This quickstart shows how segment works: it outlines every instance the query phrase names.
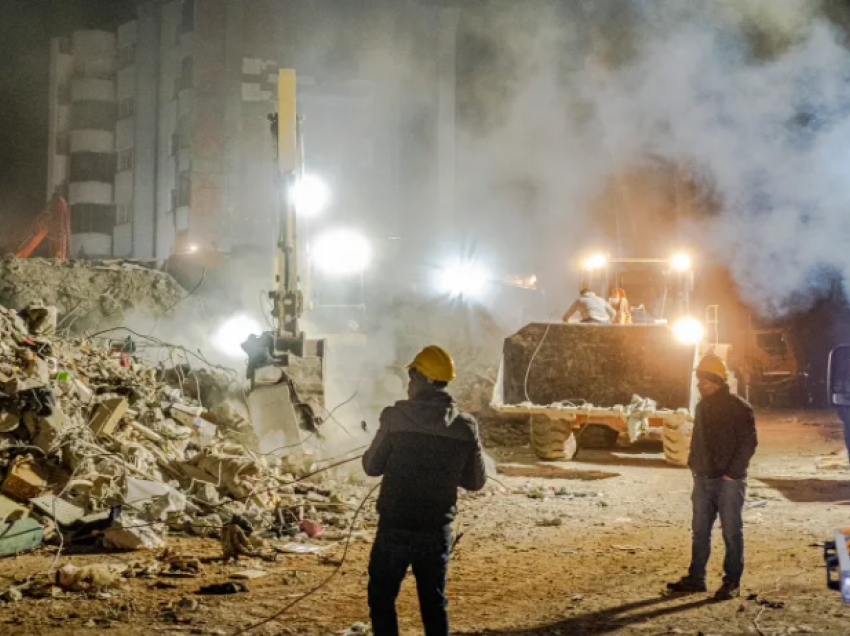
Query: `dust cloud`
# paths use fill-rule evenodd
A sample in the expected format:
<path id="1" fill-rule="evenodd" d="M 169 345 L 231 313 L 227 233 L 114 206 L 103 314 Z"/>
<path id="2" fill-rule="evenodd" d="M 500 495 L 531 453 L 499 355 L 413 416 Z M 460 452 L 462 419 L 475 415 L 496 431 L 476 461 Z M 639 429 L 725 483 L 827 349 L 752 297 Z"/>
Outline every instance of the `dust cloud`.
<path id="1" fill-rule="evenodd" d="M 808 308 L 829 285 L 829 276 L 850 274 L 850 256 L 842 247 L 850 236 L 847 214 L 850 198 L 846 177 L 850 128 L 850 58 L 846 45 L 846 16 L 835 3 L 800 0 L 762 0 L 686 3 L 671 0 L 624 2 L 526 3 L 503 11 L 488 3 L 499 19 L 480 14 L 468 20 L 465 36 L 475 41 L 479 58 L 468 72 L 463 138 L 464 197 L 477 225 L 495 229 L 503 251 L 523 254 L 533 265 L 563 278 L 570 265 L 565 257 L 604 237 L 590 202 L 621 174 L 664 162 L 686 172 L 696 188 L 694 207 L 682 225 L 700 260 L 727 263 L 746 301 L 773 316 Z M 636 250 L 626 233 L 618 238 L 625 256 Z M 630 215 L 628 196 L 623 198 L 620 223 Z M 660 230 L 656 242 L 664 245 L 668 240 Z"/>

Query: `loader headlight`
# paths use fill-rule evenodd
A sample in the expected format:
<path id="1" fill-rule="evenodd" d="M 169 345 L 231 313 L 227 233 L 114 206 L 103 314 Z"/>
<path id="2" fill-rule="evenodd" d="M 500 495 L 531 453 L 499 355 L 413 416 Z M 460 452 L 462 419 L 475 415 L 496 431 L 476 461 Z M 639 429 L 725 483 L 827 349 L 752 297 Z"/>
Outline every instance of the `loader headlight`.
<path id="1" fill-rule="evenodd" d="M 673 270 L 679 272 L 686 272 L 692 269 L 692 259 L 687 253 L 681 252 L 676 254 L 671 258 L 670 263 Z"/>
<path id="2" fill-rule="evenodd" d="M 256 320 L 246 315 L 236 315 L 223 323 L 212 337 L 211 342 L 220 353 L 230 358 L 237 359 L 243 359 L 247 356 L 241 346 L 251 334 L 258 334 L 262 333 L 262 328 Z"/>
<path id="3" fill-rule="evenodd" d="M 674 323 L 672 328 L 673 334 L 678 342 L 689 345 L 696 344 L 702 341 L 704 333 L 704 327 L 699 321 L 693 318 L 683 318 Z"/>
<path id="4" fill-rule="evenodd" d="M 607 263 L 607 258 L 605 254 L 601 253 L 598 253 L 593 255 L 586 259 L 583 263 L 583 268 L 586 270 L 597 270 L 601 269 L 605 267 Z"/>
<path id="5" fill-rule="evenodd" d="M 365 270 L 371 259 L 372 248 L 367 238 L 358 232 L 345 229 L 338 229 L 326 232 L 318 237 L 312 247 L 312 259 L 318 269 L 324 273 L 333 276 L 345 276 L 359 274 Z"/>

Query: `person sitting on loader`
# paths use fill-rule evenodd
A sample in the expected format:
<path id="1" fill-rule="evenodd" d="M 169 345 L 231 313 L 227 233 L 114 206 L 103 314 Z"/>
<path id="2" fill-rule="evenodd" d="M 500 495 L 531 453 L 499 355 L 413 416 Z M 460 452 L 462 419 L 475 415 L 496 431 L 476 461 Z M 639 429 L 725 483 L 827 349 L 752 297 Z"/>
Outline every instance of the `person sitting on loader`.
<path id="1" fill-rule="evenodd" d="M 617 288 L 612 290 L 611 297 L 608 303 L 616 310 L 616 315 L 613 321 L 616 324 L 632 324 L 632 318 L 631 309 L 624 288 Z"/>
<path id="2" fill-rule="evenodd" d="M 590 288 L 585 285 L 580 289 L 580 297 L 572 304 L 563 317 L 563 322 L 569 322 L 572 317 L 575 313 L 579 313 L 581 317 L 581 322 L 587 324 L 608 324 L 615 319 L 617 313 L 605 299 L 598 297 Z"/>

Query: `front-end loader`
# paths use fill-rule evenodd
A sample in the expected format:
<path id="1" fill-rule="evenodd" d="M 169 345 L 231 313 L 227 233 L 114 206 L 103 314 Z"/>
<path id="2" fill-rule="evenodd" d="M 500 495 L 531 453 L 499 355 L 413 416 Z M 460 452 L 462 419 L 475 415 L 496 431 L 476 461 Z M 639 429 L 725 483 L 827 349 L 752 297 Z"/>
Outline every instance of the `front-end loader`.
<path id="1" fill-rule="evenodd" d="M 581 276 L 582 285 L 605 295 L 612 289 L 625 289 L 629 301 L 638 303 L 632 324 L 531 323 L 505 340 L 501 365 L 492 400 L 493 410 L 508 415 L 529 414 L 532 448 L 544 460 L 572 460 L 581 448 L 613 447 L 617 444 L 634 442 L 643 437 L 663 440 L 665 460 L 675 466 L 687 465 L 697 393 L 693 370 L 698 357 L 712 351 L 726 359 L 729 347 L 705 340 L 703 324 L 690 317 L 690 293 L 694 282 L 689 258 L 678 255 L 670 259 L 611 259 L 598 255 L 588 260 Z"/>

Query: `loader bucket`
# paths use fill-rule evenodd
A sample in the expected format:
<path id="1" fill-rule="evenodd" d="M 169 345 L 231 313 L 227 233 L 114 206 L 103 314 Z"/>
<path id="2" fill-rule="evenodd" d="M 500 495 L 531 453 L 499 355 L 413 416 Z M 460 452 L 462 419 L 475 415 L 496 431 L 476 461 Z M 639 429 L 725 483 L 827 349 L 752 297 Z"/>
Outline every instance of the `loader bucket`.
<path id="1" fill-rule="evenodd" d="M 501 398 L 504 405 L 518 405 L 527 401 L 538 406 L 564 402 L 589 403 L 601 407 L 630 404 L 634 394 L 654 400 L 660 409 L 691 408 L 692 378 L 697 345 L 681 345 L 665 325 L 598 325 L 555 323 L 531 323 L 505 340 L 501 373 Z"/>

